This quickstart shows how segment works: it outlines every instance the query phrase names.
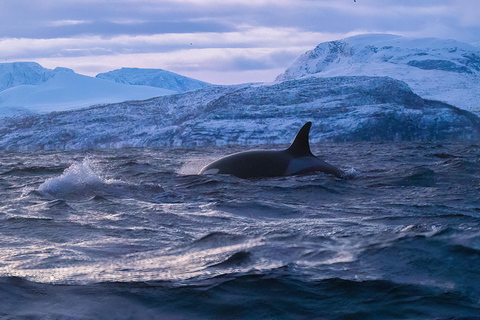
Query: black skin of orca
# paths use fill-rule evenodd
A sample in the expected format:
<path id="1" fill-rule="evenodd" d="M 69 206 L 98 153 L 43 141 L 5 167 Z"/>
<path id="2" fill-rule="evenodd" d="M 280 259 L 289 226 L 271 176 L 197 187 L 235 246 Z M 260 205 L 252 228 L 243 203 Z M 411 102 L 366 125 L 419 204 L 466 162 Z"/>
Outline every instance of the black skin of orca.
<path id="1" fill-rule="evenodd" d="M 314 172 L 321 172 L 334 175 L 339 178 L 344 178 L 344 172 L 337 168 L 321 160 L 312 154 L 309 144 L 309 133 L 312 122 L 307 122 L 299 131 L 289 149 L 278 151 L 247 151 L 229 155 L 213 162 L 202 169 L 199 174 L 229 174 L 243 179 L 266 177 L 274 177 L 303 174 Z"/>

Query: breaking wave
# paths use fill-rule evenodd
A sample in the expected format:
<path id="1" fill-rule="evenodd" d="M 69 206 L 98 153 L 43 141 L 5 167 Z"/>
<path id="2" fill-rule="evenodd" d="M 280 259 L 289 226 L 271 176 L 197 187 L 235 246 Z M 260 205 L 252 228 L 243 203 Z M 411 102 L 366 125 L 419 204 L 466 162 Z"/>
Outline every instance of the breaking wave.
<path id="1" fill-rule="evenodd" d="M 95 195 L 94 194 L 107 183 L 97 172 L 94 168 L 94 163 L 91 159 L 86 159 L 81 162 L 73 164 L 64 171 L 62 175 L 48 179 L 38 187 L 38 191 L 58 198 L 82 197 Z"/>

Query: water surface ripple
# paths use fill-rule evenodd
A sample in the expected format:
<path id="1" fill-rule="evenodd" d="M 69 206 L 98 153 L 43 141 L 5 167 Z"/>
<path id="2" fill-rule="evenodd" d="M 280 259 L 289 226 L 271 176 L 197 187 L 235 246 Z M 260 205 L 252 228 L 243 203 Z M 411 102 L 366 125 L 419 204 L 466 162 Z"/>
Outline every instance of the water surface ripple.
<path id="1" fill-rule="evenodd" d="M 323 155 L 327 161 L 348 171 L 352 179 L 344 180 L 322 174 L 244 180 L 229 176 L 199 176 L 195 174 L 205 164 L 222 155 L 241 150 L 236 148 L 196 149 L 127 149 L 104 151 L 17 153 L 0 152 L 0 316 L 5 319 L 132 319 L 480 319 L 480 146 L 464 143 L 397 143 L 343 143 L 312 146 L 314 153 Z"/>

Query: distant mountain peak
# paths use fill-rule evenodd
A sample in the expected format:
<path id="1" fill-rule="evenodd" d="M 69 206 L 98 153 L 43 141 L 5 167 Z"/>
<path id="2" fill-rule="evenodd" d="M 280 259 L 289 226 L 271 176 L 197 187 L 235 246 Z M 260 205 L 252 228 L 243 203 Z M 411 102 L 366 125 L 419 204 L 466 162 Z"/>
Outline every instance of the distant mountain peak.
<path id="1" fill-rule="evenodd" d="M 66 68 L 58 68 L 54 70 L 48 69 L 35 62 L 14 62 L 10 63 L 0 63 L 0 92 L 13 87 L 21 85 L 37 85 L 45 82 L 52 78 L 56 73 L 62 71 L 62 72 L 67 71 L 72 72 L 74 71 Z"/>
<path id="2" fill-rule="evenodd" d="M 211 85 L 205 82 L 190 78 L 168 71 L 161 69 L 128 68 L 124 67 L 123 68 L 105 73 L 101 73 L 96 76 L 98 78 L 109 80 L 124 84 L 149 86 L 166 89 L 178 92 L 180 93 L 200 89 Z"/>
<path id="3" fill-rule="evenodd" d="M 296 79 L 309 75 L 360 64 L 387 63 L 398 65 L 406 65 L 427 70 L 437 70 L 461 73 L 480 73 L 480 49 L 471 45 L 453 40 L 446 40 L 434 38 L 410 38 L 389 34 L 363 34 L 339 40 L 324 42 L 313 49 L 300 56 L 285 72 L 277 77 L 277 81 Z"/>
<path id="4" fill-rule="evenodd" d="M 79 74 L 70 69 L 62 67 L 51 69 L 45 68 L 35 62 L 0 63 L 0 118 L 17 114 L 70 110 L 94 105 L 118 102 L 129 100 L 141 100 L 149 98 L 195 90 L 210 86 L 210 84 L 173 73 L 165 70 L 157 69 L 124 68 L 92 77 Z"/>
<path id="5" fill-rule="evenodd" d="M 20 115 L 29 113 L 71 110 L 72 109 L 87 107 L 94 105 L 133 100 L 141 100 L 168 94 L 173 94 L 178 92 L 170 90 L 145 86 L 137 86 L 122 84 L 102 79 L 81 75 L 68 68 L 58 67 L 53 70 L 45 68 L 34 62 L 17 62 L 0 64 L 0 117 Z"/>

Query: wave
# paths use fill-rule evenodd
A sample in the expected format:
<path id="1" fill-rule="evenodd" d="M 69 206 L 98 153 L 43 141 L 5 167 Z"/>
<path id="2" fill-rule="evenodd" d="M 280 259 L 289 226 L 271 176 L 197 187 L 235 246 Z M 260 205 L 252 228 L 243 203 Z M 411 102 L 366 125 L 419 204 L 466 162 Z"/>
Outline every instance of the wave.
<path id="1" fill-rule="evenodd" d="M 437 176 L 434 170 L 424 166 L 414 167 L 412 171 L 407 173 L 408 175 L 395 181 L 394 185 L 400 186 L 419 187 L 431 187 L 435 185 Z"/>
<path id="2" fill-rule="evenodd" d="M 59 176 L 48 179 L 39 186 L 36 191 L 43 195 L 57 199 L 65 199 L 69 200 L 74 199 L 108 200 L 108 196 L 119 197 L 135 197 L 140 199 L 144 198 L 149 201 L 155 202 L 160 201 L 165 194 L 165 190 L 159 184 L 145 183 L 140 184 L 125 182 L 120 180 L 108 179 L 104 178 L 96 164 L 93 160 L 87 158 L 80 162 L 73 164 L 69 167 Z"/>
<path id="3" fill-rule="evenodd" d="M 194 241 L 191 247 L 199 249 L 205 249 L 217 247 L 221 245 L 223 246 L 228 245 L 232 245 L 241 243 L 245 241 L 247 237 L 243 235 L 231 234 L 223 232 L 213 232 L 204 236 L 199 239 Z"/>
<path id="4" fill-rule="evenodd" d="M 247 199 L 242 201 L 238 200 L 230 200 L 218 201 L 212 204 L 215 210 L 216 210 L 237 216 L 252 217 L 256 219 L 267 218 L 285 219 L 287 218 L 304 216 L 304 212 L 296 206 L 282 203 L 278 203 L 268 200 Z"/>
<path id="5" fill-rule="evenodd" d="M 0 204 L 1 238 L 0 319 L 375 319 L 474 319 L 480 307 L 479 270 L 480 249 L 479 245 L 480 205 L 478 194 L 480 177 L 473 167 L 477 166 L 478 150 L 466 155 L 457 147 L 436 147 L 408 145 L 403 150 L 394 145 L 362 144 L 348 149 L 344 145 L 332 150 L 345 152 L 334 163 L 349 159 L 349 165 L 362 172 L 357 180 L 339 180 L 323 174 L 248 180 L 227 176 L 205 176 L 180 174 L 177 169 L 190 157 L 202 158 L 196 151 L 127 149 L 120 151 L 99 151 L 24 155 L 0 154 Z M 19 163 L 40 168 L 1 175 L 9 170 L 23 168 Z"/>
<path id="6" fill-rule="evenodd" d="M 22 176 L 40 175 L 51 174 L 56 174 L 61 172 L 66 169 L 64 168 L 66 167 L 58 167 L 30 166 L 26 166 L 28 167 L 20 166 L 22 167 L 18 167 L 5 171 L 0 175 Z"/>
<path id="7" fill-rule="evenodd" d="M 250 261 L 251 253 L 247 251 L 240 251 L 233 254 L 229 257 L 228 258 L 221 262 L 210 266 L 210 268 L 214 267 L 225 268 L 238 267 L 249 263 Z"/>

